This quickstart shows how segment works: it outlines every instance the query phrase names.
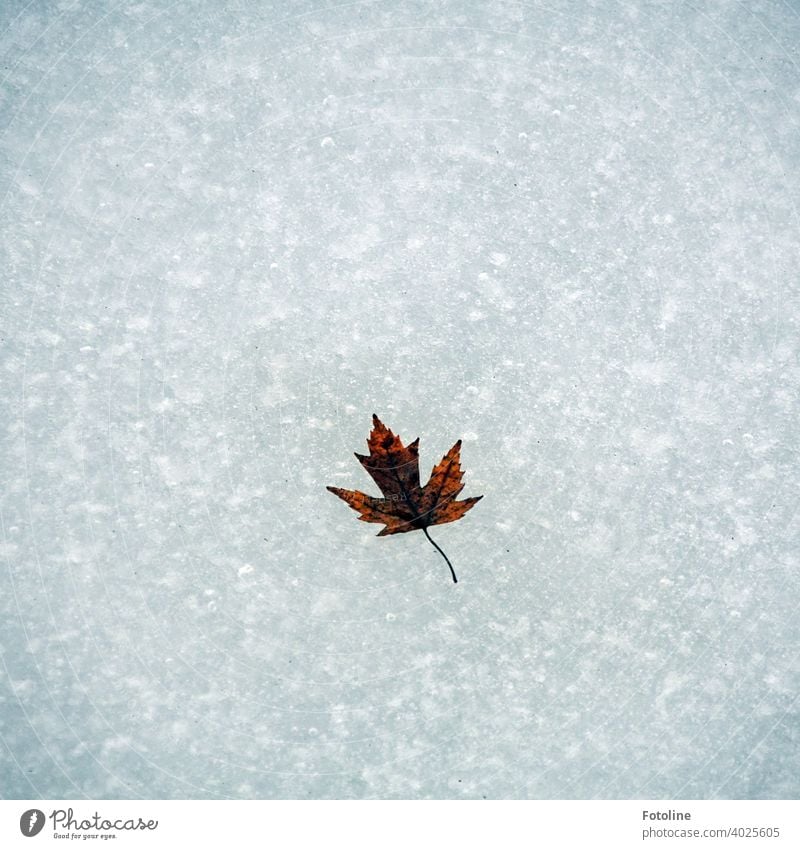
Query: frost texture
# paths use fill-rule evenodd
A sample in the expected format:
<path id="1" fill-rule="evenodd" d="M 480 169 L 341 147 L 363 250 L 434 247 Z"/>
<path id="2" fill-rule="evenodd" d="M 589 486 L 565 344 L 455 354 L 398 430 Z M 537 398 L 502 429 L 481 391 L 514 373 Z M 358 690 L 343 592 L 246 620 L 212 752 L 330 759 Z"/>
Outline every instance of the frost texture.
<path id="1" fill-rule="evenodd" d="M 149 0 L 134 4 L 7 4 L 3 7 L 0 169 L 3 479 L 0 495 L 0 795 L 7 797 L 539 797 L 797 797 L 800 791 L 798 517 L 798 196 L 800 89 L 798 9 L 786 2 L 428 2 L 171 4 Z M 351 457 L 374 410 L 407 436 L 425 435 L 420 466 L 427 468 L 461 435 L 469 491 L 486 495 L 471 521 L 440 528 L 438 538 L 460 570 L 456 588 L 432 548 L 409 533 L 384 542 L 349 519 L 324 485 L 358 488 L 365 483 Z"/>

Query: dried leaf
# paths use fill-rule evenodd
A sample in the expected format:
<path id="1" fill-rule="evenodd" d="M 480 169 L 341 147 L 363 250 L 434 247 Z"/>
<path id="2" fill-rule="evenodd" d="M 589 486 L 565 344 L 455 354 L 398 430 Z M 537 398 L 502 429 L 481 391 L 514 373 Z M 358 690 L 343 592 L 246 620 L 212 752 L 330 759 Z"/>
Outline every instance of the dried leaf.
<path id="1" fill-rule="evenodd" d="M 429 536 L 427 527 L 457 521 L 480 500 L 482 496 L 456 501 L 463 488 L 460 457 L 461 439 L 456 443 L 433 469 L 429 481 L 423 488 L 420 484 L 419 461 L 419 438 L 405 447 L 400 439 L 373 414 L 373 427 L 368 440 L 369 455 L 354 454 L 381 490 L 383 497 L 377 498 L 361 492 L 332 487 L 326 487 L 360 514 L 361 521 L 385 524 L 378 537 L 420 529 L 447 561 L 455 583 L 457 581 L 452 565 L 436 543 Z"/>

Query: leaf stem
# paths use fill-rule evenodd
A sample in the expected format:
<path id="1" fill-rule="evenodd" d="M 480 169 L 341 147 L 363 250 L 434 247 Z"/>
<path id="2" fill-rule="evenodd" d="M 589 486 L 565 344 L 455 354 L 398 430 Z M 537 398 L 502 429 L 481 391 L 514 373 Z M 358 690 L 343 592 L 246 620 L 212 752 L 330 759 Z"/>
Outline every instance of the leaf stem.
<path id="1" fill-rule="evenodd" d="M 449 566 L 454 583 L 458 583 L 452 564 L 439 546 L 430 536 L 427 531 L 427 527 L 423 527 L 422 529 L 425 535 L 431 543 L 439 552 L 445 560 Z"/>

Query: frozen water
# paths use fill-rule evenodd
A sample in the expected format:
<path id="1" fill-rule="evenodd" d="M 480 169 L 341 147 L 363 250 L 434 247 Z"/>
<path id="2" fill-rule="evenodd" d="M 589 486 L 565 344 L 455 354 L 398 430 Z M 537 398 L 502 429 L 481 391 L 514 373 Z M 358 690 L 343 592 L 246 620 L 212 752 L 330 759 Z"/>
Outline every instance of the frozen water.
<path id="1" fill-rule="evenodd" d="M 14 797 L 798 797 L 800 789 L 798 530 L 800 8 L 793 2 L 515 2 L 371 0 L 367 2 L 9 3 L 2 10 L 2 399 L 0 758 L 0 796 Z M 324 485 L 376 490 L 351 454 L 363 450 L 373 411 L 407 440 L 420 436 L 424 472 L 461 436 L 468 495 L 486 496 L 461 522 L 432 531 L 460 573 L 455 587 L 442 560 L 419 532 L 378 540 Z"/>

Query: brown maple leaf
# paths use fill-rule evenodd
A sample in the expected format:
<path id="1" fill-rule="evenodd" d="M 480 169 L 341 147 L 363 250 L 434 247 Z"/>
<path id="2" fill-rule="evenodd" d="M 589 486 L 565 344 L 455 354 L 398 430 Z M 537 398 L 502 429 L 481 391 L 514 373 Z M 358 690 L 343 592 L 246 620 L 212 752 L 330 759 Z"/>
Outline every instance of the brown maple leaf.
<path id="1" fill-rule="evenodd" d="M 407 446 L 373 414 L 373 427 L 368 440 L 369 456 L 354 454 L 381 490 L 384 498 L 377 498 L 361 492 L 327 486 L 328 490 L 339 497 L 360 514 L 361 521 L 385 524 L 378 537 L 420 529 L 448 563 L 453 579 L 457 583 L 455 572 L 448 558 L 428 533 L 429 526 L 457 521 L 480 500 L 483 496 L 455 500 L 463 488 L 460 461 L 461 440 L 457 441 L 432 471 L 430 479 L 425 486 L 421 486 L 418 462 L 419 438 Z"/>

